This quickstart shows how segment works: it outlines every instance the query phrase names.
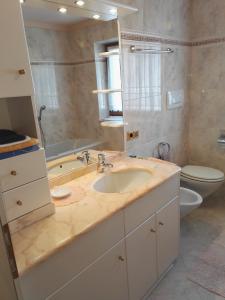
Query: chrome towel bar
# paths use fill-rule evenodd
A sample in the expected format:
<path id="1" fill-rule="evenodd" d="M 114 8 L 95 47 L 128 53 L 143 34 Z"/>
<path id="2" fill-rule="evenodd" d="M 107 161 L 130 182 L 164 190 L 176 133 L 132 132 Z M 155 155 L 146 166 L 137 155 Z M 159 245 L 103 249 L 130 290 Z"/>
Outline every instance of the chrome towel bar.
<path id="1" fill-rule="evenodd" d="M 172 53 L 175 51 L 170 48 L 164 49 L 145 48 L 135 48 L 137 47 L 133 45 L 131 46 L 130 47 L 130 51 L 133 53 L 144 53 L 155 54 Z"/>

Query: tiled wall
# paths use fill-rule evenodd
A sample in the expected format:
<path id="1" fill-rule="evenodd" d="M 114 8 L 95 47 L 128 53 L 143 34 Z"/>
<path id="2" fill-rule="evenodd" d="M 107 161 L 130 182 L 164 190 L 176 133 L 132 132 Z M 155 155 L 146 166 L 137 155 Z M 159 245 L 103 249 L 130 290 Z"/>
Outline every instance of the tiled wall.
<path id="1" fill-rule="evenodd" d="M 220 0 L 195 0 L 193 3 L 193 22 L 192 31 L 193 41 L 199 41 L 192 48 L 192 65 L 191 88 L 191 102 L 190 125 L 189 145 L 190 153 L 190 163 L 199 164 L 215 167 L 225 171 L 225 149 L 217 146 L 217 139 L 221 130 L 225 130 L 225 61 L 224 57 L 225 51 L 225 2 Z"/>
<path id="2" fill-rule="evenodd" d="M 26 33 L 32 67 L 37 103 L 37 108 L 44 104 L 47 108 L 43 113 L 43 127 L 46 138 L 47 145 L 49 145 L 60 142 L 64 140 L 79 138 L 88 138 L 98 140 L 102 140 L 106 142 L 105 148 L 123 150 L 123 139 L 121 143 L 121 130 L 114 131 L 115 139 L 115 143 L 111 144 L 111 136 L 106 134 L 106 129 L 100 126 L 99 118 L 98 97 L 91 92 L 97 88 L 95 63 L 94 42 L 110 39 L 118 37 L 118 30 L 116 22 L 108 22 L 103 24 L 97 23 L 99 25 L 73 27 L 70 31 L 62 31 L 50 29 L 33 27 L 26 27 Z"/>
<path id="3" fill-rule="evenodd" d="M 225 172 L 225 150 L 218 147 L 217 140 L 221 129 L 225 129 L 225 65 L 224 61 L 225 45 L 225 2 L 220 0 L 156 0 L 121 0 L 121 2 L 133 5 L 139 8 L 139 12 L 120 20 L 122 38 L 123 74 L 124 78 L 123 95 L 124 101 L 125 131 L 139 130 L 140 136 L 137 140 L 126 142 L 126 148 L 130 154 L 145 155 L 157 155 L 157 144 L 162 141 L 169 142 L 171 146 L 171 160 L 181 165 L 188 162 L 220 168 Z M 130 53 L 129 46 L 134 44 L 140 47 L 147 47 L 170 48 L 174 49 L 174 54 L 152 55 L 147 54 L 141 55 Z M 182 107 L 171 110 L 167 110 L 167 92 L 184 90 L 184 103 Z M 70 51 L 72 42 L 67 43 L 57 58 L 61 60 L 62 55 L 66 54 L 71 60 L 74 53 Z M 62 35 L 57 42 L 53 33 L 50 37 L 56 44 L 63 39 Z M 34 51 L 34 60 L 38 59 Z M 31 38 L 30 43 L 35 44 Z"/>
<path id="4" fill-rule="evenodd" d="M 189 86 L 190 59 L 191 49 L 189 43 L 185 43 L 190 40 L 190 22 L 191 8 L 190 1 L 184 0 L 155 1 L 151 0 L 131 1 L 122 1 L 139 8 L 139 12 L 120 20 L 122 35 L 123 70 L 124 82 L 124 114 L 127 125 L 124 131 L 139 130 L 139 138 L 133 141 L 126 141 L 126 148 L 129 153 L 144 156 L 157 156 L 157 146 L 159 142 L 168 142 L 171 146 L 171 160 L 179 164 L 185 164 L 188 160 L 187 146 L 188 136 Z M 130 53 L 129 47 L 134 44 L 138 47 L 146 48 L 153 47 L 164 49 L 169 47 L 173 49 L 175 53 L 162 55 L 156 54 L 138 54 Z M 170 110 L 167 107 L 167 91 L 181 91 L 184 93 L 184 99 L 183 106 Z"/>

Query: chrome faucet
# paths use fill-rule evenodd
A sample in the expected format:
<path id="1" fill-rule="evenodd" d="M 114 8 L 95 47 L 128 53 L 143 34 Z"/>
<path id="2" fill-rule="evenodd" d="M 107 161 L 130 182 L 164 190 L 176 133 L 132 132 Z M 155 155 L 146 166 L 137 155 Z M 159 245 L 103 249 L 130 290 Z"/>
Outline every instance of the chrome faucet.
<path id="1" fill-rule="evenodd" d="M 109 163 L 106 163 L 106 158 L 104 154 L 100 153 L 101 154 L 98 154 L 97 172 L 99 173 L 103 173 L 105 172 L 105 168 L 113 168 L 113 164 Z"/>
<path id="2" fill-rule="evenodd" d="M 88 150 L 86 150 L 82 152 L 80 157 L 79 155 L 77 158 L 77 160 L 79 160 L 83 162 L 87 165 L 89 164 L 90 158 L 90 154 Z"/>

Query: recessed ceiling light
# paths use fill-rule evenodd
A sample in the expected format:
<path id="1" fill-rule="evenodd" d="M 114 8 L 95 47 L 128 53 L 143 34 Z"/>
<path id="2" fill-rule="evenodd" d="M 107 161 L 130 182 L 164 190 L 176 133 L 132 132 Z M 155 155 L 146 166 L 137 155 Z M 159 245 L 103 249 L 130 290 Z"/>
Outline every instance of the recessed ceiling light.
<path id="1" fill-rule="evenodd" d="M 92 16 L 94 17 L 93 18 L 96 20 L 100 19 L 100 15 L 96 14 Z"/>
<path id="2" fill-rule="evenodd" d="M 116 8 L 112 8 L 111 10 L 110 8 L 110 13 L 113 14 L 117 14 L 117 9 Z"/>
<path id="3" fill-rule="evenodd" d="M 20 3 L 25 3 L 25 0 L 20 0 Z"/>
<path id="4" fill-rule="evenodd" d="M 81 0 L 77 1 L 75 1 L 75 4 L 81 7 L 84 6 L 85 2 Z"/>
<path id="5" fill-rule="evenodd" d="M 60 7 L 58 10 L 59 12 L 63 14 L 67 13 L 67 8 L 63 7 Z"/>

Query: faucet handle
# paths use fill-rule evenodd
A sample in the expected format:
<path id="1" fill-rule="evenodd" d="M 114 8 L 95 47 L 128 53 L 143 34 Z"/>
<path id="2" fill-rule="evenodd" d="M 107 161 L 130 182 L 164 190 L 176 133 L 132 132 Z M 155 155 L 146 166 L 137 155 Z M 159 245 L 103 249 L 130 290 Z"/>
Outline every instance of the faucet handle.
<path id="1" fill-rule="evenodd" d="M 84 150 L 83 152 L 82 150 L 82 155 L 84 155 L 87 159 L 88 161 L 90 157 L 90 154 L 88 150 Z"/>
<path id="2" fill-rule="evenodd" d="M 83 152 L 82 150 L 82 154 L 90 155 L 88 150 L 84 150 Z"/>
<path id="3" fill-rule="evenodd" d="M 106 156 L 105 158 L 105 154 L 101 153 L 99 153 L 98 156 L 98 161 L 101 163 L 105 162 Z"/>

